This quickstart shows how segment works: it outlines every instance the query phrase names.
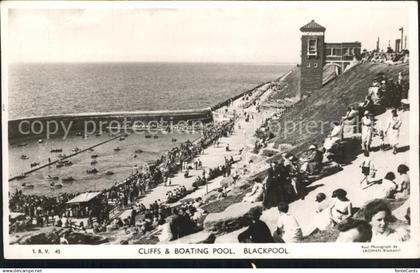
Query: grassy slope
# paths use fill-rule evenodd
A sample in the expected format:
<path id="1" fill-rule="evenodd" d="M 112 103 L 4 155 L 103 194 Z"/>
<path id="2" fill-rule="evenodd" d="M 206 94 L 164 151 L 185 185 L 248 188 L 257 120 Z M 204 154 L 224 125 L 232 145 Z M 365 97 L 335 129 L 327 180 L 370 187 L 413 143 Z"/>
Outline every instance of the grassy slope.
<path id="1" fill-rule="evenodd" d="M 291 98 L 296 96 L 296 91 L 298 87 L 298 81 L 300 80 L 299 73 L 299 68 L 295 67 L 291 72 L 290 74 L 286 76 L 280 87 L 281 87 L 281 92 L 273 92 L 272 96 L 271 94 L 268 100 L 271 101 L 275 101 L 279 99 Z"/>
<path id="2" fill-rule="evenodd" d="M 324 127 L 325 131 L 321 133 L 321 127 L 319 121 L 326 121 L 331 122 L 340 119 L 345 113 L 348 106 L 356 104 L 362 101 L 367 94 L 368 87 L 379 72 L 383 72 L 387 78 L 391 78 L 396 79 L 399 72 L 402 72 L 404 77 L 408 77 L 408 64 L 393 65 L 366 63 L 357 66 L 351 69 L 344 74 L 329 83 L 319 90 L 312 93 L 311 96 L 296 104 L 280 118 L 280 124 L 284 124 L 287 121 L 294 121 L 296 124 L 300 122 L 304 128 L 307 123 L 312 120 L 318 122 L 315 134 L 303 134 L 296 130 L 286 136 L 281 131 L 274 140 L 277 145 L 281 143 L 289 143 L 296 146 L 295 152 L 299 152 L 305 149 L 312 143 L 322 144 L 323 140 L 330 130 L 328 125 Z M 292 94 L 293 90 L 288 90 L 289 96 L 293 96 Z M 292 78 L 296 83 L 296 72 Z"/>

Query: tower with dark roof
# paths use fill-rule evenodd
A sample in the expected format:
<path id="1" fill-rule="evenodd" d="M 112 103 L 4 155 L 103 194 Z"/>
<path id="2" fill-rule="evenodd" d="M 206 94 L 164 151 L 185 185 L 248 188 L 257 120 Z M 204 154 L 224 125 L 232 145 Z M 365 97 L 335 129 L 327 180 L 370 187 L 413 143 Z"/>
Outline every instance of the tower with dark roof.
<path id="1" fill-rule="evenodd" d="M 313 20 L 312 21 L 300 28 L 300 30 L 302 33 L 301 42 L 302 46 L 301 51 L 301 83 L 300 87 L 301 91 L 310 91 L 320 89 L 322 86 L 322 79 L 323 67 L 325 59 L 324 48 L 324 36 L 326 28 L 320 25 Z"/>

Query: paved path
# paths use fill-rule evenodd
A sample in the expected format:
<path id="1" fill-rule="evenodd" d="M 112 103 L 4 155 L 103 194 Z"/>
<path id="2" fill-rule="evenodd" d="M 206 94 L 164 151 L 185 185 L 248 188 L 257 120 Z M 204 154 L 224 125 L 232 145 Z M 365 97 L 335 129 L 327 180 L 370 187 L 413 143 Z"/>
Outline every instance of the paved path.
<path id="1" fill-rule="evenodd" d="M 216 122 L 225 119 L 229 119 L 232 115 L 234 110 L 241 115 L 235 124 L 235 129 L 233 134 L 227 137 L 220 138 L 220 143 L 218 147 L 211 146 L 204 150 L 204 153 L 198 157 L 203 162 L 203 167 L 208 174 L 208 168 L 214 168 L 224 164 L 224 157 L 237 156 L 240 149 L 248 147 L 248 150 L 251 151 L 256 139 L 254 135 L 255 131 L 261 125 L 265 118 L 269 117 L 273 113 L 272 110 L 264 110 L 257 114 L 256 106 L 251 106 L 247 109 L 243 109 L 243 102 L 241 97 L 233 102 L 230 107 L 223 107 L 215 111 L 214 115 Z M 182 172 L 177 173 L 172 179 L 172 185 L 166 187 L 162 184 L 159 185 L 145 196 L 141 198 L 140 202 L 147 206 L 156 200 L 160 199 L 162 201 L 166 200 L 166 193 L 170 190 L 183 185 L 189 189 L 197 177 L 202 175 L 202 169 L 200 170 L 191 170 L 189 178 L 185 178 Z M 224 176 L 210 180 L 207 186 L 201 186 L 198 190 L 184 198 L 194 198 L 202 196 L 211 191 L 220 187 L 220 182 Z M 242 153 L 242 160 L 236 163 L 233 167 L 238 166 L 243 166 L 249 160 L 248 153 Z M 245 118 L 242 114 L 243 111 L 252 114 L 254 118 L 249 120 L 249 122 L 245 122 Z M 265 101 L 273 90 L 269 90 L 260 96 L 260 101 Z M 230 151 L 226 151 L 225 148 L 229 143 Z M 228 109 L 228 114 L 224 114 L 226 109 Z"/>

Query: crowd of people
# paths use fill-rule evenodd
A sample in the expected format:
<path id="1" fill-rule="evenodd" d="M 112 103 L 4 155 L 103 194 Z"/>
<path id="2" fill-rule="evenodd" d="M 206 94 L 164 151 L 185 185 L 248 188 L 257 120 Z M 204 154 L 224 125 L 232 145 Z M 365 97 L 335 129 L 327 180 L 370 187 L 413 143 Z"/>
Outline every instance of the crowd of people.
<path id="1" fill-rule="evenodd" d="M 265 181 L 256 181 L 251 190 L 244 197 L 244 202 L 257 202 L 262 200 L 265 209 L 277 206 L 279 213 L 276 231 L 272 234 L 264 222 L 260 220 L 263 208 L 259 207 L 253 208 L 250 212 L 252 220 L 247 230 L 238 235 L 239 242 L 265 243 L 274 242 L 289 243 L 302 241 L 304 236 L 298 221 L 289 211 L 289 203 L 306 195 L 305 185 L 309 176 L 321 173 L 324 161 L 332 160 L 340 161 L 340 143 L 344 137 L 344 126 L 350 127 L 353 133 L 361 129 L 361 142 L 364 157 L 360 167 L 364 178 L 360 184 L 367 187 L 381 183 L 380 196 L 362 208 L 364 219 L 355 216 L 353 204 L 347 197 L 347 192 L 343 189 L 336 189 L 331 194 L 332 201 L 328 201 L 326 193 L 317 193 L 314 225 L 313 229 L 324 230 L 334 225 L 339 232 L 337 241 L 381 242 L 392 238 L 398 241 L 405 241 L 409 236 L 391 228 L 392 215 L 388 204 L 389 200 L 408 198 L 410 193 L 409 167 L 403 164 L 398 167 L 398 180 L 394 172 L 389 172 L 381 179 L 375 178 L 376 168 L 370 157 L 372 137 L 376 135 L 381 136 L 380 131 L 389 138 L 394 154 L 398 152 L 398 137 L 402 122 L 398 115 L 397 108 L 401 108 L 401 102 L 405 97 L 401 74 L 396 81 L 386 79 L 381 73 L 372 83 L 365 101 L 356 107 L 350 107 L 340 122 L 333 123 L 331 134 L 326 138 L 321 150 L 314 143 L 299 158 L 290 153 L 283 153 L 280 161 L 271 163 Z M 162 155 L 158 160 L 141 171 L 136 167 L 127 179 L 102 192 L 103 207 L 99 210 L 92 208 L 84 214 L 88 217 L 87 228 L 92 228 L 94 232 L 100 232 L 123 228 L 128 233 L 141 234 L 160 232 L 159 241 L 169 241 L 177 239 L 200 230 L 206 211 L 201 208 L 204 204 L 201 198 L 170 208 L 168 204 L 176 202 L 188 195 L 185 185 L 169 190 L 165 202 L 158 200 L 150 204 L 149 208 L 138 202 L 139 197 L 160 184 L 171 185 L 170 176 L 181 169 L 188 178 L 188 171 L 194 167 L 197 171 L 203 165 L 199 159 L 194 160 L 209 145 L 219 145 L 219 138 L 231 135 L 235 127 L 234 118 L 226 122 L 213 126 L 206 127 L 203 132 L 203 137 L 194 142 L 188 141 Z M 9 206 L 11 211 L 23 213 L 32 219 L 36 219 L 38 225 L 42 226 L 46 215 L 47 224 L 53 216 L 58 215 L 61 222 L 53 224 L 69 228 L 71 215 L 65 203 L 76 194 L 64 194 L 58 197 L 47 197 L 31 195 L 24 195 L 20 190 L 9 196 Z M 225 157 L 225 163 L 215 168 L 203 170 L 203 176 L 198 176 L 192 187 L 196 188 L 219 176 L 230 177 L 234 159 Z M 375 128 L 374 116 L 383 112 L 387 108 L 394 108 L 390 120 L 382 130 Z M 256 144 L 257 151 L 265 145 L 270 136 L 262 129 L 256 132 L 262 137 Z M 129 215 L 125 217 L 116 217 L 111 221 L 110 209 L 128 209 Z M 11 230 L 18 231 L 15 224 Z M 244 118 L 252 118 L 249 113 Z M 61 216 L 67 217 L 63 223 Z M 224 194 L 225 188 L 220 191 Z"/>
<path id="2" fill-rule="evenodd" d="M 406 212 L 405 217 L 406 223 L 398 226 L 393 226 L 394 219 L 389 204 L 396 200 L 404 202 L 410 197 L 410 188 L 409 167 L 401 163 L 396 170 L 397 175 L 392 171 L 388 171 L 384 177 L 376 177 L 377 170 L 369 154 L 373 151 L 371 145 L 373 136 L 380 137 L 381 149 L 384 145 L 386 136 L 394 154 L 398 153 L 399 137 L 402 121 L 399 116 L 399 110 L 405 110 L 401 102 L 408 97 L 408 83 L 404 82 L 401 72 L 395 80 L 387 79 L 381 72 L 372 83 L 365 101 L 356 107 L 349 107 L 347 112 L 340 121 L 333 123 L 331 132 L 325 140 L 323 146 L 320 150 L 315 144 L 310 145 L 309 150 L 300 155 L 300 160 L 289 153 L 284 153 L 280 161 L 271 163 L 265 182 L 256 181 L 252 189 L 244 198 L 244 202 L 254 202 L 263 199 L 263 208 L 254 208 L 249 212 L 252 220 L 247 230 L 241 233 L 238 237 L 239 242 L 267 243 L 274 242 L 292 243 L 301 241 L 316 230 L 325 230 L 334 226 L 338 233 L 337 242 L 377 242 L 404 241 L 409 238 L 409 231 L 406 224 L 409 223 L 409 208 Z M 356 213 L 359 209 L 354 207 L 352 201 L 348 199 L 346 190 L 340 188 L 333 191 L 329 200 L 326 194 L 321 192 L 317 194 L 314 213 L 313 226 L 309 228 L 309 232 L 304 234 L 296 218 L 288 212 L 288 203 L 305 195 L 305 177 L 315 174 L 320 173 L 325 162 L 332 160 L 339 162 L 343 159 L 343 150 L 342 143 L 345 131 L 349 133 L 357 133 L 361 131 L 361 145 L 363 156 L 360 168 L 362 175 L 360 186 L 363 190 L 372 186 L 377 185 L 374 196 Z M 259 219 L 263 210 L 278 206 L 279 216 L 276 231 L 272 235 L 266 224 Z M 383 128 L 377 128 L 375 116 L 382 113 L 387 109 L 392 109 L 389 119 Z"/>
<path id="3" fill-rule="evenodd" d="M 396 219 L 392 214 L 390 204 L 393 200 L 400 198 L 405 202 L 409 193 L 409 181 L 407 173 L 408 167 L 404 165 L 399 165 L 399 171 L 404 171 L 399 182 L 393 182 L 392 190 L 388 192 L 391 195 L 387 195 L 382 198 L 376 198 L 369 201 L 359 210 L 359 214 L 355 213 L 352 201 L 347 198 L 347 192 L 340 188 L 333 191 L 331 196 L 332 200 L 328 200 L 326 194 L 321 192 L 316 195 L 314 214 L 311 227 L 304 234 L 298 220 L 293 215 L 289 213 L 289 206 L 287 202 L 279 202 L 278 207 L 279 215 L 274 232 L 272 234 L 265 223 L 259 219 L 262 214 L 263 207 L 255 207 L 250 210 L 249 214 L 251 218 L 251 222 L 247 229 L 238 235 L 238 241 L 245 243 L 295 243 L 303 241 L 305 237 L 313 234 L 315 230 L 323 231 L 333 227 L 338 231 L 337 242 L 374 242 L 378 243 L 406 241 L 410 238 L 410 234 L 408 226 L 410 223 L 410 211 L 407 209 L 403 219 Z M 384 179 L 395 179 L 395 176 L 391 176 L 388 172 Z M 392 225 L 395 221 L 405 221 L 405 223 L 397 225 Z"/>
<path id="4" fill-rule="evenodd" d="M 393 150 L 394 154 L 398 153 L 399 134 L 402 122 L 399 116 L 398 110 L 405 110 L 408 103 L 408 93 L 409 87 L 407 81 L 403 80 L 403 76 L 401 71 L 396 79 L 389 79 L 382 73 L 377 74 L 371 85 L 368 89 L 366 99 L 355 106 L 348 107 L 347 111 L 339 122 L 334 122 L 329 136 L 325 139 L 323 147 L 328 155 L 332 158 L 341 163 L 343 155 L 343 146 L 341 145 L 345 134 L 361 133 L 361 149 L 364 151 L 371 151 L 371 146 L 373 137 L 379 137 L 381 143 L 380 148 L 385 150 L 385 138 L 387 137 L 389 144 Z M 392 109 L 388 122 L 380 128 L 376 123 L 375 116 L 383 113 L 387 109 Z"/>
<path id="5" fill-rule="evenodd" d="M 25 214 L 25 219 L 11 222 L 10 231 L 12 232 L 24 230 L 34 225 L 38 226 L 53 225 L 63 227 L 68 227 L 72 224 L 70 219 L 73 217 L 88 217 L 88 226 L 92 227 L 92 219 L 95 219 L 95 223 L 94 232 L 105 231 L 107 227 L 111 225 L 120 227 L 127 225 L 124 221 L 122 225 L 120 220 L 116 226 L 115 220 L 110 222 L 112 217 L 111 212 L 132 207 L 137 199 L 141 196 L 145 194 L 151 189 L 162 183 L 170 185 L 170 178 L 172 174 L 180 170 L 188 169 L 189 163 L 207 147 L 217 142 L 220 137 L 232 134 L 234 127 L 234 119 L 209 126 L 203 128 L 203 137 L 194 142 L 187 141 L 169 151 L 151 164 L 146 166 L 140 170 L 139 166 L 134 166 L 131 175 L 123 181 L 114 185 L 110 188 L 102 191 L 101 196 L 100 208 L 95 206 L 91 207 L 86 211 L 76 213 L 65 204 L 80 193 L 65 193 L 56 197 L 50 197 L 35 195 L 28 195 L 19 190 L 12 194 L 9 193 L 9 209 L 13 212 Z M 168 201 L 173 202 L 185 196 L 186 192 L 186 187 L 182 187 L 168 192 Z M 214 170 L 211 168 L 208 179 L 211 179 L 218 174 L 218 168 Z M 198 160 L 196 160 L 197 169 L 202 163 Z M 223 173 L 228 171 L 224 166 Z"/>
<path id="6" fill-rule="evenodd" d="M 9 209 L 13 212 L 23 213 L 26 217 L 10 224 L 10 231 L 13 232 L 22 231 L 27 229 L 34 225 L 41 226 L 48 225 L 54 223 L 54 215 L 63 215 L 65 211 L 64 203 L 73 198 L 77 194 L 67 193 L 56 197 L 52 197 L 33 195 L 29 195 L 23 194 L 22 190 L 17 189 L 14 194 L 9 193 Z"/>
<path id="7" fill-rule="evenodd" d="M 169 203 L 173 203 L 181 199 L 187 195 L 188 194 L 187 190 L 185 186 L 178 186 L 178 187 L 172 190 L 167 191 L 166 196 L 166 202 Z"/>
<path id="8" fill-rule="evenodd" d="M 384 63 L 389 64 L 408 63 L 409 61 L 409 51 L 405 49 L 399 52 L 395 52 L 390 48 L 388 48 L 387 51 L 380 50 L 382 51 L 374 50 L 370 51 L 364 50 L 361 55 L 362 59 L 360 61 L 365 62 Z"/>

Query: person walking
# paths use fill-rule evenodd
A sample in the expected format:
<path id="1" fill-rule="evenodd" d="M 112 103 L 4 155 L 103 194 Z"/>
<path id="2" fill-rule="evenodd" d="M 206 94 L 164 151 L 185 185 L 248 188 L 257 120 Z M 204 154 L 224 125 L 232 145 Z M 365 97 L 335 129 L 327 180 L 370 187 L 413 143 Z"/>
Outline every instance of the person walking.
<path id="1" fill-rule="evenodd" d="M 368 151 L 364 151 L 364 157 L 362 162 L 360 165 L 361 171 L 364 177 L 360 182 L 360 184 L 361 186 L 365 180 L 366 182 L 367 186 L 368 185 L 373 182 L 374 178 L 375 178 L 376 172 L 375 166 L 373 162 L 370 157 L 370 155 Z"/>
<path id="2" fill-rule="evenodd" d="M 386 130 L 385 131 L 385 135 L 389 136 L 388 137 L 389 142 L 393 149 L 393 153 L 394 155 L 398 153 L 399 136 L 402 123 L 402 122 L 398 114 L 396 109 L 393 109 L 391 113 L 391 117 L 387 124 Z"/>
<path id="3" fill-rule="evenodd" d="M 361 120 L 362 130 L 361 134 L 361 138 L 362 142 L 361 143 L 363 152 L 364 151 L 370 151 L 370 147 L 372 140 L 374 123 L 372 119 L 372 115 L 371 115 L 370 111 L 365 111 L 364 114 L 363 118 Z"/>

